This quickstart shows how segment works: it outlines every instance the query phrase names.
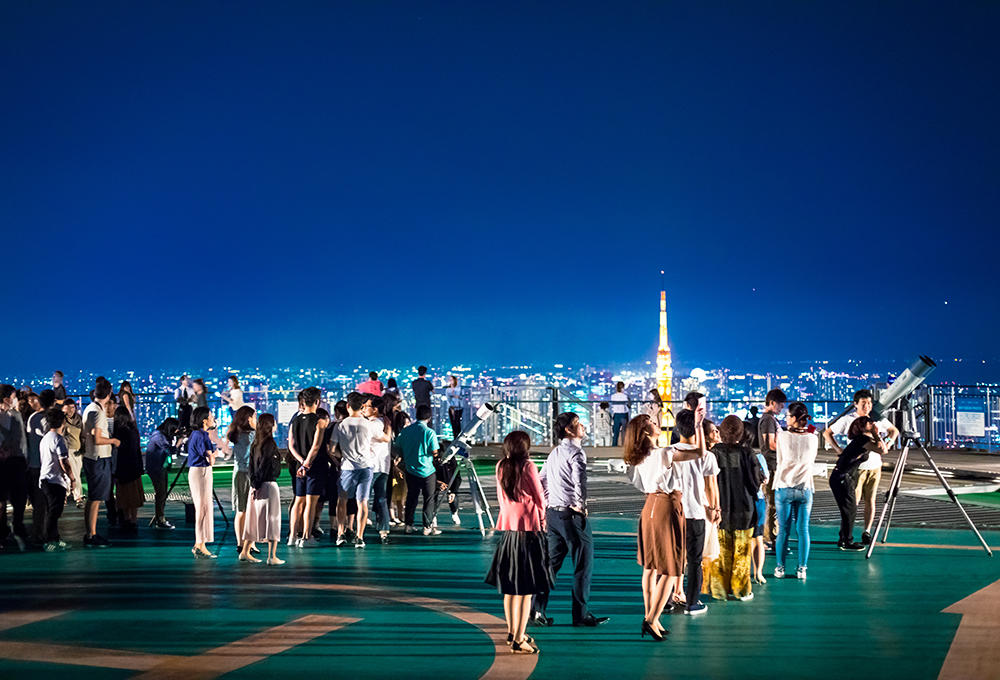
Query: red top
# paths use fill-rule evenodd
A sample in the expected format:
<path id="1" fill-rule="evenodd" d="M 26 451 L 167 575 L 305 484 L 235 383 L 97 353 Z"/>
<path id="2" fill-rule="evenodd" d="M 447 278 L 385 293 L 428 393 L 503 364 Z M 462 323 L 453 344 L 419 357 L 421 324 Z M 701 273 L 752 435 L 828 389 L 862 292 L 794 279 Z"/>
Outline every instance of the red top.
<path id="1" fill-rule="evenodd" d="M 382 396 L 383 390 L 383 384 L 379 381 L 370 379 L 359 384 L 356 388 L 358 392 L 370 394 L 376 396 Z"/>
<path id="2" fill-rule="evenodd" d="M 499 462 L 496 469 L 500 510 L 496 529 L 503 531 L 541 531 L 544 527 L 545 503 L 545 496 L 535 465 L 528 461 L 520 478 L 518 490 L 521 494 L 517 501 L 507 498 L 500 483 L 501 478 Z"/>

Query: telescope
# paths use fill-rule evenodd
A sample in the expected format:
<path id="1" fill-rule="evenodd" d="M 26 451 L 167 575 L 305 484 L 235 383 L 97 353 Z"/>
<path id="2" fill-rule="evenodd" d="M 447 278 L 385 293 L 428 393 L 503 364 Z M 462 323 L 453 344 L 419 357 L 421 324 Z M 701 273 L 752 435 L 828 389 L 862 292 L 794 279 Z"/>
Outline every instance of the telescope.
<path id="1" fill-rule="evenodd" d="M 878 399 L 873 406 L 871 416 L 873 420 L 877 421 L 881 419 L 886 411 L 890 409 L 898 400 L 907 398 L 927 377 L 936 367 L 935 361 L 926 356 L 921 355 L 912 365 L 901 374 L 897 378 L 889 387 L 880 393 Z"/>

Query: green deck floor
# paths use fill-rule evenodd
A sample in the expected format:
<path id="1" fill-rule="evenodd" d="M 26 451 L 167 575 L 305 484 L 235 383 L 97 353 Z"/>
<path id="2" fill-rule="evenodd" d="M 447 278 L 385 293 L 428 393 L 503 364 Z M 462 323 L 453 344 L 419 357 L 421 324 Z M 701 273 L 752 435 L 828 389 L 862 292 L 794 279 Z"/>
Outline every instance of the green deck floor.
<path id="1" fill-rule="evenodd" d="M 114 547 L 102 550 L 75 549 L 62 554 L 0 554 L 0 611 L 64 611 L 49 619 L 0 630 L 0 677 L 90 677 L 111 678 L 136 676 L 138 671 L 66 664 L 81 660 L 84 647 L 190 657 L 311 614 L 348 617 L 357 621 L 230 673 L 226 677 L 338 677 L 477 678 L 493 665 L 495 646 L 485 631 L 441 610 L 455 604 L 502 619 L 501 599 L 481 581 L 495 544 L 469 529 L 447 528 L 441 537 L 398 536 L 390 546 L 370 545 L 364 550 L 324 546 L 306 551 L 279 548 L 288 563 L 277 568 L 237 563 L 231 534 L 225 538 L 218 561 L 196 561 L 189 556 L 192 529 L 183 525 L 167 535 L 143 531 L 137 540 L 116 539 Z M 713 678 L 801 678 L 937 678 L 962 616 L 940 611 L 1000 578 L 1000 562 L 974 550 L 881 546 L 871 561 L 834 549 L 835 529 L 815 527 L 808 582 L 769 580 L 749 603 L 711 603 L 707 616 L 695 619 L 675 614 L 664 619 L 672 633 L 663 645 L 640 640 L 641 596 L 630 519 L 595 518 L 596 558 L 592 610 L 613 620 L 597 630 L 569 627 L 568 565 L 549 609 L 558 626 L 533 631 L 542 652 L 534 668 L 521 660 L 513 665 L 537 678 L 628 677 Z M 971 532 L 899 528 L 889 538 L 896 543 L 974 546 Z M 28 649 L 23 643 L 60 644 L 43 661 L 11 661 Z M 74 509 L 63 522 L 68 525 L 82 521 Z M 1000 534 L 987 534 L 990 544 L 1000 546 Z M 306 589 L 310 586 L 337 586 L 337 590 Z M 430 599 L 400 603 L 397 597 Z"/>

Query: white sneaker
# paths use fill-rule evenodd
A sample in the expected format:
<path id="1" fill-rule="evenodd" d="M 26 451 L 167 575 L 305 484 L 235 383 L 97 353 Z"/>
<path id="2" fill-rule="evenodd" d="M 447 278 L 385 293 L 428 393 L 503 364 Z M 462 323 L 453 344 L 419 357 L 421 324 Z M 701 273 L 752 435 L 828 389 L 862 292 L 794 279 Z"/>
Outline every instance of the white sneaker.
<path id="1" fill-rule="evenodd" d="M 750 601 L 754 599 L 754 595 L 752 592 L 745 596 L 739 597 L 737 599 L 742 602 Z"/>
<path id="2" fill-rule="evenodd" d="M 784 567 L 780 566 L 776 566 L 773 574 L 774 578 L 781 579 L 785 578 L 786 573 Z"/>
<path id="3" fill-rule="evenodd" d="M 452 514 L 452 520 L 454 525 L 457 526 L 461 526 L 461 520 L 458 513 L 456 512 Z"/>
<path id="4" fill-rule="evenodd" d="M 291 536 L 290 536 L 287 543 L 287 547 L 296 547 L 297 543 L 297 539 Z"/>
<path id="5" fill-rule="evenodd" d="M 435 526 L 433 524 L 432 526 L 423 528 L 423 535 L 427 536 L 430 535 L 441 535 L 442 532 Z"/>
<path id="6" fill-rule="evenodd" d="M 342 534 L 337 537 L 335 545 L 338 547 L 345 545 L 347 541 L 346 540 L 345 536 Z"/>
<path id="7" fill-rule="evenodd" d="M 299 548 L 303 548 L 304 544 L 304 540 L 302 538 L 298 538 L 295 543 L 295 547 Z"/>
<path id="8" fill-rule="evenodd" d="M 796 578 L 800 580 L 806 580 L 807 576 L 807 567 L 799 567 L 796 572 Z"/>

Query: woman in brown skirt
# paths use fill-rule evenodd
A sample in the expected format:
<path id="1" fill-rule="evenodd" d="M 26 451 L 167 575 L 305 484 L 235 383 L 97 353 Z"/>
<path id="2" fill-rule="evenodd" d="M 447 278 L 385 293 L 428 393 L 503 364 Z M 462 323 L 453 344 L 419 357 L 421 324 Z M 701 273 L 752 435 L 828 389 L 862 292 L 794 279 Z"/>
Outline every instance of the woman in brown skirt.
<path id="1" fill-rule="evenodd" d="M 634 486 L 647 495 L 639 521 L 638 542 L 638 563 L 643 567 L 642 586 L 645 613 L 640 634 L 644 637 L 648 632 L 655 641 L 662 641 L 667 633 L 659 623 L 659 618 L 674 588 L 678 584 L 684 565 L 684 530 L 685 524 L 681 499 L 682 482 L 673 465 L 675 461 L 693 460 L 702 457 L 706 450 L 701 424 L 704 418 L 704 408 L 700 407 L 695 413 L 698 448 L 693 450 L 677 450 L 672 447 L 657 448 L 656 443 L 660 432 L 648 415 L 640 415 L 630 420 L 625 429 L 624 458 L 629 467 L 627 474 Z"/>

